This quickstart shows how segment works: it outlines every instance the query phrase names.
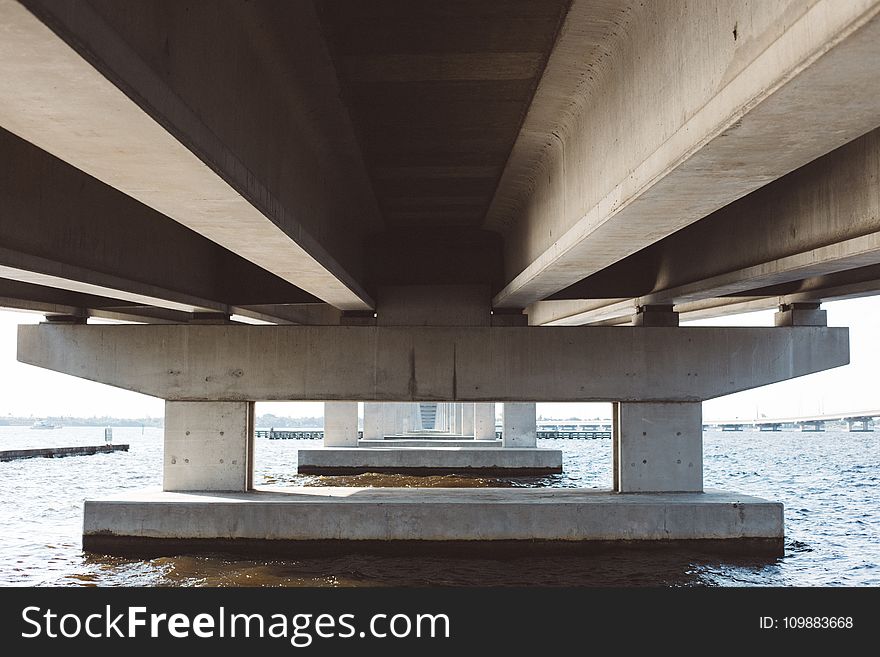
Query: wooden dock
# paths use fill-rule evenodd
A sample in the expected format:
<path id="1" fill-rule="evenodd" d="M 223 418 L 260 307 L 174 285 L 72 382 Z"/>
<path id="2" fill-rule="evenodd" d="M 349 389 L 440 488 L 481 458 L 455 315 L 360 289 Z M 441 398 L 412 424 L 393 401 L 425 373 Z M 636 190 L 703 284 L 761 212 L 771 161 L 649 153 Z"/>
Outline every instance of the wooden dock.
<path id="1" fill-rule="evenodd" d="M 34 458 L 56 458 L 72 456 L 91 455 L 103 453 L 110 453 L 118 451 L 129 451 L 129 444 L 104 444 L 104 445 L 46 448 L 32 449 L 10 450 L 0 451 L 0 462 Z"/>

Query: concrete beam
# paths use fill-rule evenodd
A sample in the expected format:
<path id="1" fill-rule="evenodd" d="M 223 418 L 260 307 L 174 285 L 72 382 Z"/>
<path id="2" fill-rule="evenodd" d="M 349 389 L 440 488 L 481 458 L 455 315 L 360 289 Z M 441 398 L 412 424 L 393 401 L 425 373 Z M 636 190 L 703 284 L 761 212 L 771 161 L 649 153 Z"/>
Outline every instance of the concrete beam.
<path id="1" fill-rule="evenodd" d="M 781 306 L 799 303 L 822 302 L 858 298 L 875 295 L 880 288 L 880 266 L 873 265 L 843 271 L 767 288 L 752 289 L 740 295 L 707 298 L 702 300 L 685 302 L 674 306 L 674 311 L 679 314 L 681 322 L 774 309 Z M 632 314 L 637 311 L 639 299 L 615 300 L 609 304 L 604 300 L 566 301 L 547 301 L 534 304 L 530 309 L 529 321 L 534 325 L 553 326 L 608 326 L 629 324 L 632 319 Z"/>
<path id="2" fill-rule="evenodd" d="M 247 326 L 39 326 L 19 326 L 18 359 L 22 362 L 167 399 L 190 400 L 323 400 L 366 401 L 699 401 L 843 365 L 849 360 L 848 328 L 801 327 L 769 328 L 534 327 L 482 328 Z"/>
<path id="3" fill-rule="evenodd" d="M 105 297 L 99 297 L 0 278 L 0 307 L 36 312 L 42 314 L 80 314 L 87 317 L 96 317 L 126 321 L 153 323 L 186 323 L 190 317 L 189 313 L 150 306 L 139 305 Z"/>
<path id="4" fill-rule="evenodd" d="M 274 39 L 275 22 L 264 21 L 260 37 L 248 33 L 260 24 L 259 7 L 243 6 L 234 20 L 174 21 L 174 31 L 147 5 L 122 7 L 115 3 L 26 1 L 27 9 L 17 2 L 1 0 L 0 77 L 7 81 L 8 92 L 0 96 L 0 123 L 11 132 L 338 308 L 367 309 L 373 302 L 347 270 L 327 247 L 333 240 L 320 237 L 345 233 L 352 240 L 371 223 L 375 203 L 365 189 L 361 161 L 341 161 L 357 150 L 334 88 L 332 71 L 310 3 L 289 5 L 288 12 L 303 14 L 290 23 L 306 33 L 284 41 L 309 51 L 271 60 L 308 68 L 310 74 L 285 76 L 284 98 L 269 98 L 279 77 L 265 77 L 267 63 L 254 47 Z M 211 91 L 219 86 L 204 67 L 188 79 L 184 72 L 194 66 L 225 66 L 223 90 L 233 95 L 233 102 L 218 102 Z M 203 4 L 174 3 L 166 8 L 173 14 L 207 10 Z M 262 120 L 253 104 L 276 100 L 270 119 Z M 249 117 L 230 120 L 230 108 L 254 110 Z M 311 101 L 333 103 L 322 112 L 302 105 Z M 294 85 L 312 84 L 294 104 Z M 167 55 L 161 67 L 151 66 L 151 57 L 161 56 L 163 44 Z M 206 48 L 206 38 L 224 43 L 224 49 Z M 327 187 L 341 178 L 346 183 L 338 188 Z M 278 116 L 294 125 L 277 126 Z M 266 144 L 279 144 L 279 151 L 267 150 Z M 206 64 L 198 53 L 214 58 Z M 358 220 L 340 225 L 341 218 Z M 316 116 L 326 123 L 317 127 Z"/>
<path id="5" fill-rule="evenodd" d="M 714 297 L 759 295 L 762 290 L 775 296 L 800 288 L 815 289 L 821 281 L 827 287 L 861 279 L 870 267 L 876 280 L 880 263 L 880 194 L 876 182 L 880 174 L 880 130 L 875 130 L 731 204 L 683 230 L 558 293 L 553 301 L 538 302 L 529 309 L 530 322 L 542 325 L 572 325 L 594 323 L 631 315 L 635 307 L 654 304 L 674 304 L 679 307 Z M 619 298 L 625 291 L 633 294 L 632 298 Z M 590 298 L 595 296 L 612 297 L 605 300 Z M 585 301 L 566 300 L 581 296 Z"/>
<path id="6" fill-rule="evenodd" d="M 600 61 L 584 58 L 577 48 L 578 20 L 586 20 L 592 2 L 574 3 L 544 77 L 556 67 L 582 67 L 587 79 L 555 126 L 539 125 L 546 147 L 531 169 L 530 186 L 510 181 L 524 190 L 519 201 L 497 216 L 511 219 L 504 244 L 509 283 L 492 301 L 497 307 L 524 307 L 545 298 L 712 213 L 719 208 L 800 167 L 880 125 L 880 100 L 872 67 L 863 64 L 880 56 L 880 3 L 875 0 L 772 3 L 729 2 L 688 4 L 686 14 L 674 4 L 643 3 L 628 14 L 603 46 Z M 544 96 L 551 97 L 560 90 L 541 85 L 522 131 L 527 134 Z M 503 179 L 497 194 L 507 193 Z"/>
<path id="7" fill-rule="evenodd" d="M 102 183 L 6 131 L 0 129 L 0 148 L 8 165 L 0 179 L 0 192 L 4 220 L 0 224 L 0 276 L 21 283 L 20 290 L 36 285 L 109 298 L 132 303 L 185 313 L 208 310 L 224 311 L 237 304 L 317 302 L 314 297 L 118 191 Z"/>

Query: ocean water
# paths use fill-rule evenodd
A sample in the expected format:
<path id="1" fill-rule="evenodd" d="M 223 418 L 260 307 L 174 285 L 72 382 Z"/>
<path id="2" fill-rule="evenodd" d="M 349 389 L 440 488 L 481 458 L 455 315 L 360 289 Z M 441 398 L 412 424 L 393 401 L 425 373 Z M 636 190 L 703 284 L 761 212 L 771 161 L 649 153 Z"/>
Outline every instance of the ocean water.
<path id="1" fill-rule="evenodd" d="M 786 527 L 785 553 L 781 557 L 753 559 L 683 551 L 615 549 L 585 556 L 522 556 L 514 558 L 416 557 L 352 554 L 327 558 L 254 560 L 224 555 L 179 555 L 150 559 L 122 558 L 81 552 L 82 500 L 126 490 L 161 486 L 162 430 L 134 428 L 114 428 L 114 443 L 129 443 L 130 452 L 52 459 L 34 459 L 0 463 L 0 586 L 450 586 L 880 586 L 880 433 L 720 432 L 705 432 L 705 485 L 784 502 Z M 255 485 L 467 486 L 611 487 L 611 440 L 541 440 L 539 445 L 564 449 L 564 474 L 544 477 L 518 478 L 419 477 L 386 475 L 326 477 L 296 475 L 296 447 L 319 445 L 319 441 L 271 441 L 257 438 Z M 104 428 L 74 427 L 40 432 L 25 427 L 0 427 L 0 449 L 103 444 Z"/>

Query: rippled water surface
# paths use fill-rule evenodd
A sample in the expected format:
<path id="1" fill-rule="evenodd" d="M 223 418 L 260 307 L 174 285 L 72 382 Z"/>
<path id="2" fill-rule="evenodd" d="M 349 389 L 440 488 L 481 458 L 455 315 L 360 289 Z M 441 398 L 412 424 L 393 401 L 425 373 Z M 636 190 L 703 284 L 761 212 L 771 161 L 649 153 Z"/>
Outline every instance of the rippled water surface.
<path id="1" fill-rule="evenodd" d="M 321 586 L 510 585 L 576 585 L 599 586 L 638 585 L 847 585 L 880 585 L 880 433 L 710 432 L 705 433 L 705 486 L 767 497 L 785 503 L 786 534 L 785 555 L 779 558 L 753 560 L 697 553 L 616 549 L 587 556 L 542 557 L 537 555 L 506 559 L 440 558 L 361 555 L 282 560 L 245 560 L 222 555 L 180 555 L 151 559 L 132 559 L 86 554 L 80 550 L 82 501 L 124 490 L 161 486 L 161 430 L 116 427 L 113 441 L 130 444 L 130 452 L 58 459 L 37 459 L 0 463 L 0 585 Z M 256 485 L 455 486 L 532 486 L 609 488 L 611 476 L 610 440 L 542 440 L 540 444 L 564 449 L 564 474 L 538 478 L 409 477 L 389 475 L 331 477 L 295 475 L 297 446 L 318 446 L 318 441 L 273 441 L 257 439 Z M 25 427 L 0 427 L 0 450 L 103 443 L 103 428 L 68 428 L 38 432 Z"/>

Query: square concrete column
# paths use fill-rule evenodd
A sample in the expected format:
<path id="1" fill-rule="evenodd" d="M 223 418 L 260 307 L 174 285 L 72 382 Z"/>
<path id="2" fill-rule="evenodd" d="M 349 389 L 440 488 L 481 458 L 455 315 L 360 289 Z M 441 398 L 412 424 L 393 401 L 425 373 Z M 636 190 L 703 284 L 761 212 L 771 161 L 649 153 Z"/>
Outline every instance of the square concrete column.
<path id="1" fill-rule="evenodd" d="M 620 492 L 698 492 L 703 490 L 702 459 L 702 421 L 701 404 L 697 402 L 662 403 L 623 402 L 615 405 L 614 445 L 615 487 Z"/>
<path id="2" fill-rule="evenodd" d="M 364 439 L 370 439 L 375 440 L 384 438 L 381 426 L 382 415 L 381 408 L 381 404 L 376 402 L 364 402 Z"/>
<path id="3" fill-rule="evenodd" d="M 536 405 L 533 401 L 529 403 L 503 403 L 503 422 L 502 443 L 503 447 L 537 447 Z"/>
<path id="4" fill-rule="evenodd" d="M 495 419 L 495 403 L 474 403 L 474 431 L 476 440 L 496 440 Z"/>
<path id="5" fill-rule="evenodd" d="M 166 401 L 165 412 L 163 471 L 163 489 L 167 491 L 246 491 L 253 487 L 254 402 L 190 402 Z"/>
<path id="6" fill-rule="evenodd" d="M 324 402 L 324 447 L 358 447 L 357 414 L 357 402 Z"/>
<path id="7" fill-rule="evenodd" d="M 470 403 L 462 403 L 461 406 L 462 421 L 461 434 L 464 436 L 475 436 L 475 425 L 474 404 Z"/>
<path id="8" fill-rule="evenodd" d="M 452 403 L 451 406 L 452 413 L 454 418 L 453 429 L 452 433 L 455 435 L 463 435 L 463 404 L 459 403 Z"/>

